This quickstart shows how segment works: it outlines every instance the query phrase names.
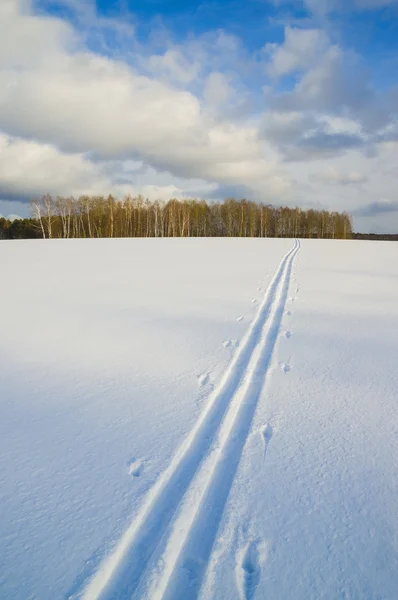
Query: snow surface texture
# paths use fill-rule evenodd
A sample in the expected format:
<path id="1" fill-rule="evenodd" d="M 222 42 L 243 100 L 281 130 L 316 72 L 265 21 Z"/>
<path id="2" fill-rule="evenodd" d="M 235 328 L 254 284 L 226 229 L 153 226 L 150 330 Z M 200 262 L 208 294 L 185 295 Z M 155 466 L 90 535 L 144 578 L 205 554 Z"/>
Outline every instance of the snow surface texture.
<path id="1" fill-rule="evenodd" d="M 0 247 L 3 268 L 1 358 L 0 598 L 23 600 L 85 599 L 216 600 L 351 598 L 398 599 L 398 424 L 397 389 L 398 264 L 395 243 L 294 240 L 96 240 L 3 242 Z"/>

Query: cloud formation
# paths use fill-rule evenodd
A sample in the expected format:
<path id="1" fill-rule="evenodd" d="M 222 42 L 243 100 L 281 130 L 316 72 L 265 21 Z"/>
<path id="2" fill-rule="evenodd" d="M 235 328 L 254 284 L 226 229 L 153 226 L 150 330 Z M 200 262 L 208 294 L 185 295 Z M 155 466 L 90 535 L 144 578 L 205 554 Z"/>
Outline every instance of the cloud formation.
<path id="1" fill-rule="evenodd" d="M 269 43 L 264 46 L 264 52 L 270 56 L 266 69 L 269 74 L 273 76 L 277 76 L 287 75 L 297 71 L 307 69 L 318 62 L 320 55 L 324 54 L 329 45 L 329 40 L 327 35 L 323 30 L 309 29 L 299 29 L 290 27 L 286 27 L 285 32 L 285 38 L 283 44 Z"/>
<path id="2" fill-rule="evenodd" d="M 0 6 L 0 211 L 6 201 L 20 202 L 39 194 L 141 193 L 153 198 L 200 196 L 215 200 L 233 191 L 259 201 L 350 210 L 365 219 L 371 219 L 374 212 L 363 207 L 377 205 L 382 197 L 393 203 L 396 186 L 395 166 L 398 135 L 395 86 L 377 91 L 361 57 L 332 38 L 330 32 L 319 26 L 283 26 L 280 41 L 266 41 L 257 49 L 247 49 L 237 35 L 218 29 L 176 40 L 165 28 L 160 35 L 139 39 L 132 17 L 122 20 L 97 15 L 93 4 L 74 0 L 57 0 L 65 12 L 51 13 L 28 0 L 3 0 Z M 398 230 L 398 225 L 386 220 L 386 226 Z M 325 10 L 329 10 L 333 3 L 325 2 Z"/>
<path id="3" fill-rule="evenodd" d="M 386 199 L 384 200 L 372 202 L 356 210 L 355 213 L 356 215 L 365 217 L 379 215 L 387 213 L 394 213 L 398 212 L 398 201 L 391 201 Z"/>

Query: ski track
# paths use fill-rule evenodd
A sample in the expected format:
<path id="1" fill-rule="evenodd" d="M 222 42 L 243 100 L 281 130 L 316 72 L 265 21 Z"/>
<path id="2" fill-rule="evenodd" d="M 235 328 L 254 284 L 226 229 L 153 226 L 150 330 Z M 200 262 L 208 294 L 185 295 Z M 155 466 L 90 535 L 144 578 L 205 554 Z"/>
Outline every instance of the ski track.
<path id="1" fill-rule="evenodd" d="M 251 426 L 257 404 L 270 364 L 286 304 L 293 262 L 301 244 L 296 240 L 292 249 L 284 256 L 265 294 L 257 314 L 216 390 L 211 394 L 206 407 L 169 465 L 149 492 L 140 510 L 111 553 L 104 560 L 95 574 L 78 597 L 82 600 L 106 600 L 140 598 L 141 584 L 151 564 L 151 560 L 167 532 L 168 536 L 161 563 L 163 567 L 161 574 L 152 581 L 151 600 L 191 600 L 198 596 L 224 509 Z M 192 481 L 195 485 L 194 501 L 185 503 Z"/>

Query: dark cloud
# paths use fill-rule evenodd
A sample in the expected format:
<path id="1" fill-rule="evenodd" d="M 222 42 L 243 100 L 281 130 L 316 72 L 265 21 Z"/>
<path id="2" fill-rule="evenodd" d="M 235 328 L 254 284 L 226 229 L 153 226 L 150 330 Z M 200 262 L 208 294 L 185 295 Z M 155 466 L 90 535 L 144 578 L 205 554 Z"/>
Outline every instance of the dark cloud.
<path id="1" fill-rule="evenodd" d="M 5 183 L 0 181 L 0 199 L 4 201 L 24 203 L 28 204 L 32 198 L 32 196 L 30 196 L 25 192 L 20 192 L 16 190 L 10 185 L 5 184 Z M 45 191 L 42 193 L 46 193 Z"/>
<path id="2" fill-rule="evenodd" d="M 353 216 L 370 217 L 374 217 L 381 214 L 398 212 L 398 200 L 394 201 L 375 201 L 368 204 L 360 208 L 352 211 Z"/>
<path id="3" fill-rule="evenodd" d="M 244 185 L 220 185 L 216 191 L 212 195 L 215 200 L 221 200 L 227 198 L 234 198 L 238 199 L 245 198 L 249 200 L 254 200 L 253 191 L 248 187 Z"/>
<path id="4" fill-rule="evenodd" d="M 347 149 L 356 148 L 363 145 L 363 140 L 360 135 L 337 133 L 330 133 L 323 131 L 317 131 L 316 133 L 300 140 L 299 145 L 300 147 L 318 151 L 341 151 Z"/>
<path id="5" fill-rule="evenodd" d="M 275 118 L 271 120 L 266 120 L 261 128 L 259 133 L 261 137 L 275 144 L 275 145 L 283 147 L 284 145 L 295 144 L 306 134 L 306 132 L 316 127 L 316 120 L 313 115 L 297 114 L 291 119 Z"/>
<path id="6" fill-rule="evenodd" d="M 301 114 L 291 120 L 276 119 L 267 123 L 262 127 L 261 136 L 277 147 L 287 160 L 311 160 L 322 157 L 339 155 L 350 149 L 364 147 L 364 140 L 359 134 L 349 133 L 330 132 L 325 123 L 317 120 L 315 115 L 307 114 Z"/>

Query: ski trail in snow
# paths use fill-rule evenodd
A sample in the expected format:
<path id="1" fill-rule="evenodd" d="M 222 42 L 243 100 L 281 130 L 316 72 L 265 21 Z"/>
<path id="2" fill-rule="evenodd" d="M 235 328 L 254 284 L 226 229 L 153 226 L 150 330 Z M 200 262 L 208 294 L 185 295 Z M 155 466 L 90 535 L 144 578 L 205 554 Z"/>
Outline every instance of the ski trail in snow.
<path id="1" fill-rule="evenodd" d="M 169 465 L 149 492 L 142 507 L 111 553 L 103 562 L 80 596 L 81 600 L 111 600 L 138 597 L 140 584 L 149 566 L 153 555 L 180 508 L 175 525 L 171 530 L 162 560 L 164 568 L 159 581 L 150 597 L 174 600 L 187 600 L 197 597 L 210 555 L 215 536 L 251 425 L 257 403 L 269 366 L 285 307 L 293 261 L 301 245 L 297 241 L 282 260 L 266 292 L 256 315 L 219 385 L 212 394 L 202 414 Z M 185 506 L 183 500 L 199 470 L 195 501 Z M 213 442 L 217 437 L 217 442 L 213 450 Z"/>
<path id="2" fill-rule="evenodd" d="M 245 443 L 248 437 L 257 404 L 271 361 L 273 350 L 278 336 L 289 287 L 292 264 L 299 247 L 298 243 L 283 267 L 272 299 L 268 317 L 263 323 L 259 342 L 253 350 L 244 374 L 242 384 L 231 399 L 226 415 L 221 425 L 214 449 L 209 454 L 195 482 L 195 488 L 192 502 L 187 502 L 176 519 L 163 558 L 164 570 L 159 582 L 151 590 L 149 597 L 153 600 L 192 600 L 197 598 L 229 493 L 233 483 Z"/>

